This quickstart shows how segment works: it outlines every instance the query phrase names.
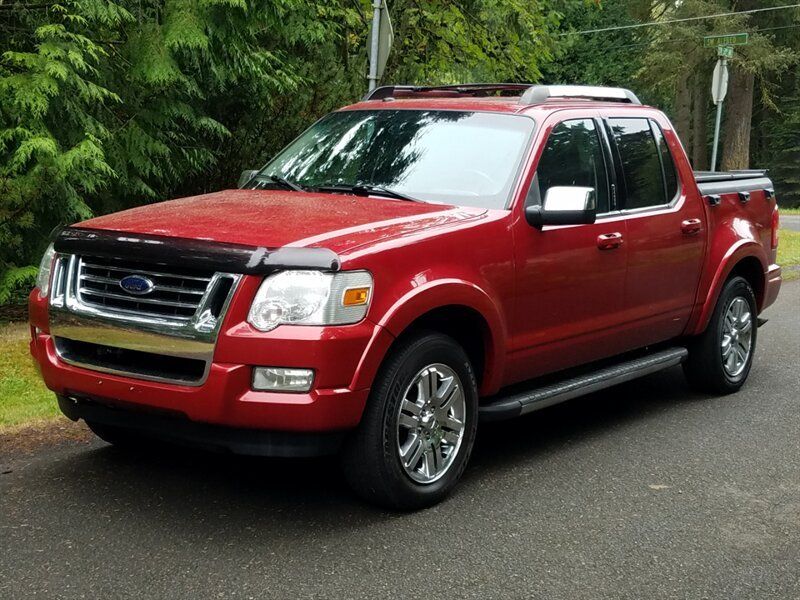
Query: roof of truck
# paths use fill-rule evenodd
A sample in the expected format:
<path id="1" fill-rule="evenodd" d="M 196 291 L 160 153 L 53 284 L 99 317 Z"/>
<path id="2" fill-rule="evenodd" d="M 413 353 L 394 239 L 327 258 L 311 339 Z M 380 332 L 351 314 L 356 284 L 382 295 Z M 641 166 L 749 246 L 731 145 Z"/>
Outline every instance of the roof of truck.
<path id="1" fill-rule="evenodd" d="M 627 107 L 643 108 L 638 99 L 631 91 L 618 88 L 587 86 L 552 86 L 521 84 L 461 84 L 435 87 L 405 86 L 384 86 L 371 92 L 360 102 L 345 107 L 341 110 L 407 109 L 426 110 L 454 110 L 481 111 L 518 114 L 534 111 L 592 107 Z"/>

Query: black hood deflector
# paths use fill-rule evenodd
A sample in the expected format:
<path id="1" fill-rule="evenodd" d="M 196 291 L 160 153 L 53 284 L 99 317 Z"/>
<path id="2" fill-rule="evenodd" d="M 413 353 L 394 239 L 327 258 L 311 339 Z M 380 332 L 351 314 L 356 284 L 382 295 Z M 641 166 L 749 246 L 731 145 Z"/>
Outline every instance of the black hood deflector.
<path id="1" fill-rule="evenodd" d="M 67 227 L 59 231 L 54 238 L 54 249 L 60 253 L 134 260 L 156 264 L 188 267 L 219 272 L 259 275 L 266 275 L 281 269 L 305 269 L 335 271 L 340 270 L 340 261 L 337 254 L 326 248 L 303 248 L 287 247 L 274 249 L 197 239 L 191 239 L 75 227 Z"/>

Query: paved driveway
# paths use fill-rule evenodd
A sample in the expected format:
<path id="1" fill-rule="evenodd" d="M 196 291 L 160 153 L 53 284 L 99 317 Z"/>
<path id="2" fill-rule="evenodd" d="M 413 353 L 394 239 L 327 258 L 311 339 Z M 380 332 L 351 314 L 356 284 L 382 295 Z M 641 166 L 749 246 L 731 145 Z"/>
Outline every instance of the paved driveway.
<path id="1" fill-rule="evenodd" d="M 793 231 L 800 231 L 800 215 L 787 215 L 783 214 L 785 215 L 780 215 L 780 224 L 782 228 L 789 229 Z"/>
<path id="2" fill-rule="evenodd" d="M 97 442 L 44 448 L 31 457 L 0 456 L 0 597 L 139 598 L 607 598 L 799 598 L 800 589 L 800 283 L 786 284 L 779 303 L 766 314 L 772 320 L 760 330 L 756 367 L 744 392 L 721 399 L 690 394 L 678 369 L 666 372 L 505 424 L 482 428 L 472 464 L 455 496 L 438 507 L 415 514 L 388 514 L 360 504 L 343 486 L 331 461 L 266 461 L 162 450 L 128 455 Z"/>

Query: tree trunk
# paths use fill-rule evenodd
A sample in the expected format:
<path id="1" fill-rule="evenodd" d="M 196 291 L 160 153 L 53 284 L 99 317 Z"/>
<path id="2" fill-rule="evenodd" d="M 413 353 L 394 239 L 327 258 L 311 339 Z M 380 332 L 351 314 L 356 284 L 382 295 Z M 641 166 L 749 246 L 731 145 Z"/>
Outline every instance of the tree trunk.
<path id="1" fill-rule="evenodd" d="M 709 150 L 707 142 L 707 129 L 708 87 L 706 78 L 698 74 L 694 80 L 692 119 L 692 148 L 691 152 L 693 169 L 698 170 L 704 170 L 708 169 L 709 161 Z"/>
<path id="2" fill-rule="evenodd" d="M 745 169 L 749 167 L 749 152 L 754 86 L 754 74 L 744 71 L 739 68 L 733 68 L 728 93 L 723 109 L 726 114 L 722 147 L 722 153 L 721 170 Z"/>
<path id="3" fill-rule="evenodd" d="M 691 148 L 691 101 L 692 97 L 691 90 L 689 86 L 689 73 L 679 75 L 676 88 L 675 105 L 675 117 L 673 121 L 673 125 L 685 148 Z"/>

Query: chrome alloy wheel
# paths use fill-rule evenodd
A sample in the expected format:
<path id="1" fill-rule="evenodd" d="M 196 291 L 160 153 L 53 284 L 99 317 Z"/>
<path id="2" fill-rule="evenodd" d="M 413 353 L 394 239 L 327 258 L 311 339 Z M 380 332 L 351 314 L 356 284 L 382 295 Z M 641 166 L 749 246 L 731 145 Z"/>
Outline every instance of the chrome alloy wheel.
<path id="1" fill-rule="evenodd" d="M 721 352 L 724 369 L 728 376 L 736 378 L 744 371 L 752 350 L 753 330 L 753 321 L 749 305 L 745 298 L 738 296 L 732 299 L 726 310 L 722 328 Z"/>
<path id="2" fill-rule="evenodd" d="M 421 484 L 430 484 L 441 478 L 453 464 L 461 446 L 465 429 L 466 402 L 462 383 L 457 374 L 448 366 L 438 363 L 429 365 L 419 371 L 403 394 L 399 409 L 397 432 L 397 448 L 400 461 L 407 475 L 414 481 Z"/>

